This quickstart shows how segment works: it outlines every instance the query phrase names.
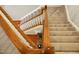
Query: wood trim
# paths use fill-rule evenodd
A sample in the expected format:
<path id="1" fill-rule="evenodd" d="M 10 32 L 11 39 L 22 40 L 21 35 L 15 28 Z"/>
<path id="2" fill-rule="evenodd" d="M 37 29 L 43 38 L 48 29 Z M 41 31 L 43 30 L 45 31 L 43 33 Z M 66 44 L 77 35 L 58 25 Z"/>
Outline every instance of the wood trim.
<path id="1" fill-rule="evenodd" d="M 48 23 L 48 18 L 47 9 L 47 5 L 45 5 L 45 10 L 44 11 L 45 15 L 45 19 L 43 25 L 43 47 L 45 50 L 46 51 L 43 53 L 48 54 L 50 53 L 50 54 L 54 53 L 54 48 L 51 46 L 49 38 L 49 34 Z"/>
<path id="2" fill-rule="evenodd" d="M 34 35 L 30 35 L 30 34 L 26 36 L 30 37 L 33 42 L 37 45 L 38 37 L 38 35 L 34 34 L 36 35 L 32 34 Z"/>
<path id="3" fill-rule="evenodd" d="M 0 28 L 1 26 L 1 21 L 0 23 Z"/>
<path id="4" fill-rule="evenodd" d="M 16 26 L 17 27 L 19 28 L 20 26 L 20 22 L 22 21 L 18 20 L 14 21 L 16 20 L 13 21 L 13 22 Z"/>
<path id="5" fill-rule="evenodd" d="M 45 10 L 44 11 L 45 15 L 45 19 L 43 25 L 43 46 L 45 47 L 49 46 L 49 42 L 50 44 L 49 40 L 49 36 L 48 23 L 48 19 L 47 10 L 47 6 L 45 6 Z"/>

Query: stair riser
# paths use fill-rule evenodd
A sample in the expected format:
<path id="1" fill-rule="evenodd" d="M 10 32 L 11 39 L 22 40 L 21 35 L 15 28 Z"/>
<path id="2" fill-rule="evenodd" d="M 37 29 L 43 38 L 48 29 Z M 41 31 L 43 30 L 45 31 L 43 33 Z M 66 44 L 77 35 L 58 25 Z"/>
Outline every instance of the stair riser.
<path id="1" fill-rule="evenodd" d="M 55 54 L 79 54 L 79 52 L 63 52 L 57 51 L 59 52 L 55 52 Z"/>
<path id="2" fill-rule="evenodd" d="M 79 51 L 79 43 L 51 43 L 53 47 L 54 46 L 55 47 L 55 51 L 62 51 L 60 52 L 65 51 L 72 51 L 70 52 L 76 51 L 74 52 Z"/>
<path id="3" fill-rule="evenodd" d="M 49 27 L 72 27 L 72 25 L 66 24 L 49 24 Z"/>
<path id="4" fill-rule="evenodd" d="M 51 21 L 68 21 L 66 17 L 58 17 L 60 18 L 56 17 L 51 17 L 49 16 L 48 20 Z"/>
<path id="5" fill-rule="evenodd" d="M 63 23 L 70 23 L 67 21 L 49 21 L 49 24 L 53 23 L 51 24 L 56 23 L 58 24 Z"/>
<path id="6" fill-rule="evenodd" d="M 52 31 L 54 32 L 50 32 L 50 36 L 79 36 L 79 32 L 69 31 Z"/>
<path id="7" fill-rule="evenodd" d="M 50 36 L 50 39 L 51 43 L 54 42 L 67 43 L 78 43 L 79 41 L 79 36 Z"/>
<path id="8" fill-rule="evenodd" d="M 56 12 L 53 14 L 48 13 L 48 16 L 51 17 L 64 17 L 65 18 L 66 16 L 67 15 L 63 12 L 58 11 L 61 13 Z"/>
<path id="9" fill-rule="evenodd" d="M 76 30 L 72 27 L 49 27 L 49 31 L 73 31 Z"/>

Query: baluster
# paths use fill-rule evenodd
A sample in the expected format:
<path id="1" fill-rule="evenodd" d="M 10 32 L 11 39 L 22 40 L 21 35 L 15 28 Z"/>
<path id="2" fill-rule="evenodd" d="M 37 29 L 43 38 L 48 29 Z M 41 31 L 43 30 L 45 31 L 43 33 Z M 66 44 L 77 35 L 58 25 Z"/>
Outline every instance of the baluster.
<path id="1" fill-rule="evenodd" d="M 33 20 L 34 24 L 35 27 L 35 20 Z"/>
<path id="2" fill-rule="evenodd" d="M 40 22 L 42 25 L 42 17 L 40 17 Z"/>
<path id="3" fill-rule="evenodd" d="M 34 21 L 32 19 L 32 26 L 34 26 Z"/>
<path id="4" fill-rule="evenodd" d="M 38 25 L 38 17 L 36 17 L 36 25 Z"/>
<path id="5" fill-rule="evenodd" d="M 26 27 L 27 25 L 26 29 L 28 29 L 29 25 L 27 22 Z"/>
<path id="6" fill-rule="evenodd" d="M 37 18 L 37 25 L 39 25 L 39 15 Z"/>
<path id="7" fill-rule="evenodd" d="M 38 25 L 38 19 L 37 21 L 38 17 L 36 17 L 36 25 Z"/>
<path id="8" fill-rule="evenodd" d="M 40 25 L 40 19 L 41 21 L 40 17 L 40 15 L 38 19 Z"/>
<path id="9" fill-rule="evenodd" d="M 30 28 L 32 27 L 32 21 L 29 22 Z"/>
<path id="10" fill-rule="evenodd" d="M 31 27 L 35 25 L 33 25 L 33 20 L 31 20 Z"/>

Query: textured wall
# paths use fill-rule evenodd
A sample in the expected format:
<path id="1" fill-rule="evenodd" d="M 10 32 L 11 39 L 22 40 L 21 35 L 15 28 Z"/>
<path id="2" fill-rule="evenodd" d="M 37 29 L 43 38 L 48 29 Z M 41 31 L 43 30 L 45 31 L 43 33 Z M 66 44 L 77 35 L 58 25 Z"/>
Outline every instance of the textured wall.
<path id="1" fill-rule="evenodd" d="M 24 16 L 30 12 L 34 10 L 38 7 L 40 6 L 38 5 L 6 5 L 4 6 L 5 8 L 14 19 L 18 19 Z"/>
<path id="2" fill-rule="evenodd" d="M 79 5 L 70 5 L 66 6 L 68 7 L 69 14 L 71 19 L 73 22 L 74 23 L 79 27 Z"/>

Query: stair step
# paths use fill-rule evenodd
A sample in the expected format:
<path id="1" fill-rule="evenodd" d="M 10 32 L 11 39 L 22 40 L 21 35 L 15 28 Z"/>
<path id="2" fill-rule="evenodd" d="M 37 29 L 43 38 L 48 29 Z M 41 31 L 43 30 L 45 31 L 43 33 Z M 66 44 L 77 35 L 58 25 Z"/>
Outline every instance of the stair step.
<path id="1" fill-rule="evenodd" d="M 63 43 L 61 42 L 66 43 L 79 43 L 79 36 L 50 36 L 50 40 L 52 44 L 52 42 L 56 43 L 54 42 L 58 43 L 57 42 Z"/>
<path id="2" fill-rule="evenodd" d="M 68 17 L 51 17 L 49 16 L 48 20 L 49 18 L 49 22 L 52 21 L 68 21 L 67 18 Z"/>
<path id="3" fill-rule="evenodd" d="M 51 45 L 56 49 L 54 50 L 64 52 L 62 51 L 66 52 L 64 51 L 71 52 L 79 52 L 79 43 L 51 43 Z"/>
<path id="4" fill-rule="evenodd" d="M 50 17 L 57 18 L 55 17 L 60 18 L 66 18 L 66 14 L 62 13 L 57 14 L 59 13 L 55 13 L 53 14 L 48 14 L 48 17 L 52 18 Z"/>
<path id="5" fill-rule="evenodd" d="M 79 52 L 55 52 L 55 54 L 79 54 Z"/>
<path id="6" fill-rule="evenodd" d="M 72 27 L 72 25 L 68 24 L 49 24 L 49 27 Z"/>
<path id="7" fill-rule="evenodd" d="M 75 28 L 71 27 L 49 27 L 49 31 L 75 31 Z"/>
<path id="8" fill-rule="evenodd" d="M 59 9 L 55 12 L 53 13 L 55 14 L 50 13 L 52 14 L 48 13 L 49 18 L 50 17 L 66 17 L 66 15 L 65 10 L 61 10 L 61 8 L 59 11 Z M 50 12 L 53 10 L 49 11 Z"/>
<path id="9" fill-rule="evenodd" d="M 49 21 L 49 24 L 58 24 L 62 23 L 66 24 L 70 22 L 67 21 Z"/>
<path id="10" fill-rule="evenodd" d="M 50 31 L 49 34 L 51 36 L 79 36 L 79 32 L 75 31 Z"/>
<path id="11" fill-rule="evenodd" d="M 57 22 L 53 21 L 48 23 L 51 24 L 69 24 L 69 22 L 67 22 L 61 21 L 63 22 L 59 21 L 58 22 L 56 21 Z"/>

